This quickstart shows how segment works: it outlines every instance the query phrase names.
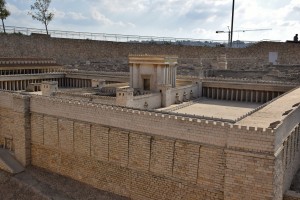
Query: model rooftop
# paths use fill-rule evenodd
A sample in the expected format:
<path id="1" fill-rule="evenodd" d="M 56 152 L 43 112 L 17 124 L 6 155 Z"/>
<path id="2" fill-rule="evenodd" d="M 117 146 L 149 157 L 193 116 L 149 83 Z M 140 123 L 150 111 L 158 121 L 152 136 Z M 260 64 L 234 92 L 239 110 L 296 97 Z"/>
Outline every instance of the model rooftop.
<path id="1" fill-rule="evenodd" d="M 298 86 L 298 88 L 294 90 L 287 93 L 280 98 L 278 98 L 261 109 L 238 122 L 235 124 L 246 126 L 244 125 L 256 127 L 267 128 L 269 127 L 271 123 L 278 121 L 282 121 L 287 115 L 290 111 L 291 112 L 294 106 L 300 103 L 300 89 Z"/>

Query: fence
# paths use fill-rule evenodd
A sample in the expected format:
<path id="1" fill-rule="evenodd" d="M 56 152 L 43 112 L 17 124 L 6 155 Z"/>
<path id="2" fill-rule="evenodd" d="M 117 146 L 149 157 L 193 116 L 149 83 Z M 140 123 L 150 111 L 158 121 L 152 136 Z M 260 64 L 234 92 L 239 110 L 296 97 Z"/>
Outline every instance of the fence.
<path id="1" fill-rule="evenodd" d="M 79 32 L 69 31 L 53 30 L 49 30 L 49 35 L 54 38 L 58 38 L 81 39 L 89 40 L 110 41 L 117 42 L 140 43 L 165 44 L 171 44 L 193 46 L 204 46 L 217 47 L 215 46 L 227 47 L 228 45 L 227 40 L 218 40 L 204 39 L 182 38 L 167 37 L 147 36 L 131 35 L 113 34 L 101 33 Z M 46 30 L 42 29 L 31 28 L 10 26 L 6 26 L 5 29 L 7 34 L 13 34 L 30 35 L 33 33 L 46 34 Z M 255 43 L 257 41 L 238 41 L 233 41 L 233 48 L 243 48 Z M 0 33 L 3 32 L 3 28 L 0 26 Z"/>

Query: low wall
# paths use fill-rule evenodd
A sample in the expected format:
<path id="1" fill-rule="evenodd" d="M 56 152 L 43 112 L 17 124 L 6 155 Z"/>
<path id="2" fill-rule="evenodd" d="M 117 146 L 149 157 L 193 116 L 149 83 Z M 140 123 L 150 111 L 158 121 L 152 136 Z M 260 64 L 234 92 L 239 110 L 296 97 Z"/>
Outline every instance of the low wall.
<path id="1" fill-rule="evenodd" d="M 104 104 L 115 105 L 116 103 L 116 97 L 104 96 L 90 95 L 76 94 L 69 92 L 56 92 L 54 95 L 54 96 L 64 98 L 69 98 L 73 100 L 83 101 L 87 101 L 95 103 L 100 103 Z"/>
<path id="2" fill-rule="evenodd" d="M 179 101 L 183 102 L 184 100 L 184 93 L 185 95 L 186 101 L 192 99 L 197 98 L 201 96 L 201 93 L 202 89 L 200 85 L 201 85 L 200 81 L 198 84 L 195 84 L 187 86 L 183 86 L 171 89 L 171 101 L 173 105 L 176 101 L 176 97 L 178 94 L 179 100 Z"/>
<path id="3" fill-rule="evenodd" d="M 147 109 L 153 109 L 160 108 L 161 106 L 161 93 L 154 93 L 150 94 L 137 96 L 134 96 L 132 101 L 131 102 L 130 101 L 128 106 L 130 107 L 139 108 L 143 109 L 146 102 L 148 104 Z"/>

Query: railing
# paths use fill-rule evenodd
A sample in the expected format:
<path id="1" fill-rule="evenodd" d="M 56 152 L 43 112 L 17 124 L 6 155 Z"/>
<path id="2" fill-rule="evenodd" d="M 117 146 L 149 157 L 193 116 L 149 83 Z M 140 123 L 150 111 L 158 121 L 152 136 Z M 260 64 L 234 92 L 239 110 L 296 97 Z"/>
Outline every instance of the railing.
<path id="1" fill-rule="evenodd" d="M 148 36 L 131 35 L 113 34 L 101 33 L 79 32 L 69 31 L 53 30 L 49 30 L 49 35 L 54 38 L 58 38 L 81 39 L 89 40 L 110 41 L 117 42 L 140 43 L 163 44 L 172 44 L 190 46 L 205 46 L 214 47 L 218 46 L 223 47 L 228 47 L 227 40 L 217 40 L 205 39 L 183 38 L 166 37 Z M 5 26 L 6 33 L 11 34 L 31 35 L 33 33 L 46 34 L 46 30 L 42 29 L 31 28 L 10 26 Z M 258 42 L 254 41 L 238 41 L 233 41 L 233 48 L 243 48 Z M 3 32 L 3 28 L 0 26 L 0 33 Z"/>

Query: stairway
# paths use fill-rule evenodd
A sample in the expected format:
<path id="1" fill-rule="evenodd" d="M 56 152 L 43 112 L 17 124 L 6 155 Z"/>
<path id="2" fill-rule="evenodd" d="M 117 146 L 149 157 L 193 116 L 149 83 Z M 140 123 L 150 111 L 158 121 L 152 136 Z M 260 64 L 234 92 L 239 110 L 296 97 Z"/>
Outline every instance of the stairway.
<path id="1" fill-rule="evenodd" d="M 0 149 L 0 169 L 1 169 L 10 173 L 15 174 L 19 173 L 23 171 L 24 171 L 24 167 L 20 164 L 8 150 L 4 149 Z"/>

